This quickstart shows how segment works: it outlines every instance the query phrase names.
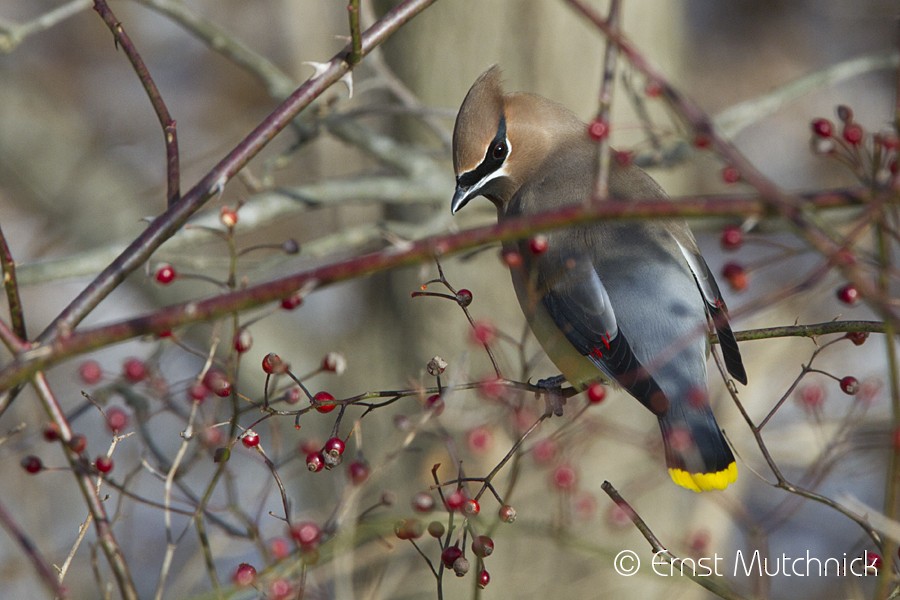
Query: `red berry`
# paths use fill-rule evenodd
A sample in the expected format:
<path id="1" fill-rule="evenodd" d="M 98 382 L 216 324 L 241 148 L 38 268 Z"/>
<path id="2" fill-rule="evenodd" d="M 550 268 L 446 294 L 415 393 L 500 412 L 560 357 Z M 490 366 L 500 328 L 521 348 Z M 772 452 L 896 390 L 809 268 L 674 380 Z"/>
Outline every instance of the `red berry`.
<path id="1" fill-rule="evenodd" d="M 87 441 L 86 437 L 82 434 L 75 434 L 69 439 L 68 445 L 71 450 L 77 454 L 84 452 L 87 446 Z"/>
<path id="2" fill-rule="evenodd" d="M 876 571 L 880 569 L 882 565 L 882 558 L 880 554 L 866 550 L 864 553 L 864 556 L 867 570 L 872 569 Z"/>
<path id="3" fill-rule="evenodd" d="M 476 321 L 472 330 L 472 338 L 474 342 L 482 345 L 492 343 L 496 336 L 496 330 L 491 323 L 484 321 Z"/>
<path id="4" fill-rule="evenodd" d="M 95 461 L 95 466 L 97 470 L 101 473 L 108 473 L 112 470 L 114 465 L 113 461 L 110 457 L 104 456 L 99 456 Z"/>
<path id="5" fill-rule="evenodd" d="M 252 347 L 253 341 L 252 335 L 249 330 L 245 328 L 241 328 L 235 335 L 233 341 L 233 346 L 236 352 L 241 353 L 245 353 Z"/>
<path id="6" fill-rule="evenodd" d="M 270 374 L 280 373 L 286 370 L 286 366 L 278 354 L 272 353 L 268 353 L 262 360 L 262 368 L 265 373 Z"/>
<path id="7" fill-rule="evenodd" d="M 422 513 L 428 513 L 432 511 L 435 504 L 434 498 L 430 493 L 423 491 L 419 491 L 413 497 L 411 503 L 412 508 L 415 512 Z"/>
<path id="8" fill-rule="evenodd" d="M 501 254 L 501 258 L 504 263 L 508 268 L 513 269 L 521 267 L 523 262 L 522 257 L 520 253 L 514 250 L 510 250 L 504 249 Z"/>
<path id="9" fill-rule="evenodd" d="M 510 505 L 502 505 L 498 511 L 498 515 L 501 521 L 507 523 L 511 523 L 515 521 L 517 517 L 517 512 L 515 508 Z"/>
<path id="10" fill-rule="evenodd" d="M 328 352 L 323 359 L 321 366 L 322 370 L 334 373 L 337 375 L 343 374 L 347 367 L 346 359 L 343 355 L 337 352 Z"/>
<path id="11" fill-rule="evenodd" d="M 843 137 L 849 144 L 856 145 L 860 144 L 864 136 L 863 128 L 855 122 L 852 122 L 845 125 L 842 134 Z"/>
<path id="12" fill-rule="evenodd" d="M 712 144 L 712 140 L 710 136 L 706 133 L 697 133 L 693 140 L 693 145 L 698 149 L 704 149 L 708 148 Z"/>
<path id="13" fill-rule="evenodd" d="M 155 278 L 157 282 L 163 285 L 167 285 L 174 281 L 177 275 L 175 270 L 170 264 L 164 264 L 157 268 L 155 274 Z"/>
<path id="14" fill-rule="evenodd" d="M 293 524 L 290 529 L 290 536 L 300 545 L 303 550 L 311 550 L 316 548 L 321 538 L 321 531 L 318 525 L 312 522 L 303 522 Z"/>
<path id="15" fill-rule="evenodd" d="M 203 384 L 216 395 L 223 398 L 231 395 L 232 387 L 225 373 L 217 369 L 209 369 L 203 379 Z"/>
<path id="16" fill-rule="evenodd" d="M 345 443 L 340 437 L 332 437 L 324 444 L 323 452 L 335 457 L 343 455 L 345 448 Z"/>
<path id="17" fill-rule="evenodd" d="M 743 243 L 743 231 L 738 225 L 729 225 L 723 228 L 720 240 L 721 247 L 725 250 L 735 250 L 741 247 Z"/>
<path id="18" fill-rule="evenodd" d="M 479 535 L 474 538 L 472 542 L 472 551 L 477 557 L 484 558 L 490 556 L 494 550 L 494 541 L 488 535 Z"/>
<path id="19" fill-rule="evenodd" d="M 288 600 L 294 597 L 295 593 L 292 585 L 289 580 L 282 578 L 278 578 L 269 583 L 268 594 L 265 596 L 267 600 Z"/>
<path id="20" fill-rule="evenodd" d="M 280 560 L 286 558 L 290 553 L 289 541 L 282 537 L 278 537 L 271 540 L 269 544 L 269 548 L 272 555 L 276 560 Z"/>
<path id="21" fill-rule="evenodd" d="M 814 134 L 815 135 L 822 138 L 828 138 L 832 136 L 833 132 L 833 126 L 830 120 L 823 118 L 816 118 L 811 123 L 811 127 Z"/>
<path id="22" fill-rule="evenodd" d="M 333 411 L 336 407 L 335 397 L 332 394 L 322 391 L 315 394 L 313 403 L 317 411 L 324 414 Z"/>
<path id="23" fill-rule="evenodd" d="M 869 336 L 869 332 L 860 331 L 862 332 L 847 332 L 846 336 L 854 345 L 859 346 L 863 345 Z"/>
<path id="24" fill-rule="evenodd" d="M 99 382 L 102 378 L 102 371 L 98 362 L 93 360 L 86 360 L 78 367 L 79 375 L 83 382 L 88 385 L 93 385 Z"/>
<path id="25" fill-rule="evenodd" d="M 818 409 L 824 404 L 825 396 L 825 391 L 819 384 L 811 384 L 799 388 L 797 398 L 802 407 L 809 410 L 814 410 Z"/>
<path id="26" fill-rule="evenodd" d="M 426 400 L 425 405 L 426 410 L 432 411 L 435 416 L 438 416 L 444 412 L 445 404 L 441 396 L 437 394 L 429 396 Z"/>
<path id="27" fill-rule="evenodd" d="M 730 165 L 723 168 L 722 173 L 722 178 L 725 183 L 729 184 L 733 184 L 737 182 L 741 179 L 741 174 L 739 170 L 735 167 Z"/>
<path id="28" fill-rule="evenodd" d="M 248 448 L 253 448 L 258 446 L 260 442 L 259 436 L 256 432 L 251 429 L 246 431 L 244 435 L 241 437 L 241 441 L 244 446 Z"/>
<path id="29" fill-rule="evenodd" d="M 478 580 L 477 584 L 479 588 L 484 589 L 490 582 L 491 578 L 489 573 L 486 569 L 482 569 L 478 575 Z"/>
<path id="30" fill-rule="evenodd" d="M 633 161 L 633 156 L 632 152 L 626 151 L 621 151 L 617 150 L 613 152 L 613 158 L 619 166 L 626 167 L 630 165 Z"/>
<path id="31" fill-rule="evenodd" d="M 129 414 L 123 409 L 115 406 L 109 408 L 105 413 L 107 426 L 112 433 L 117 433 L 125 429 L 129 422 Z"/>
<path id="32" fill-rule="evenodd" d="M 188 396 L 191 401 L 198 402 L 203 402 L 209 394 L 209 390 L 202 382 L 194 382 L 188 389 Z"/>
<path id="33" fill-rule="evenodd" d="M 123 376 L 129 381 L 133 383 L 137 383 L 145 379 L 148 375 L 147 369 L 145 364 L 141 359 L 131 357 L 125 360 L 123 364 Z"/>
<path id="34" fill-rule="evenodd" d="M 458 303 L 461 307 L 467 307 L 471 304 L 473 299 L 473 295 L 471 291 L 464 288 L 457 291 L 456 295 L 456 299 Z"/>
<path id="35" fill-rule="evenodd" d="M 220 210 L 220 222 L 229 229 L 234 228 L 238 221 L 238 215 L 236 210 L 232 208 L 227 206 L 223 206 Z"/>
<path id="36" fill-rule="evenodd" d="M 469 431 L 467 435 L 467 443 L 470 450 L 476 453 L 483 453 L 491 448 L 493 440 L 493 435 L 490 429 L 482 426 Z"/>
<path id="37" fill-rule="evenodd" d="M 368 464 L 362 460 L 357 460 L 349 464 L 348 471 L 348 475 L 352 484 L 355 485 L 360 485 L 368 479 L 370 472 Z"/>
<path id="38" fill-rule="evenodd" d="M 648 80 L 644 87 L 644 94 L 651 98 L 655 98 L 660 96 L 662 92 L 662 88 L 661 84 L 657 81 L 653 80 Z"/>
<path id="39" fill-rule="evenodd" d="M 597 404 L 602 403 L 606 396 L 606 388 L 602 384 L 595 382 L 589 386 L 587 391 L 588 399 L 591 404 Z"/>
<path id="40" fill-rule="evenodd" d="M 589 125 L 588 130 L 588 134 L 591 139 L 595 141 L 600 141 L 608 136 L 610 128 L 608 121 L 600 118 L 595 118 Z"/>
<path id="41" fill-rule="evenodd" d="M 856 395 L 860 388 L 858 380 L 852 376 L 845 376 L 840 381 L 840 385 L 841 389 L 845 394 L 852 395 Z"/>
<path id="42" fill-rule="evenodd" d="M 459 547 L 454 545 L 455 546 L 450 546 L 444 549 L 441 554 L 441 559 L 446 568 L 452 568 L 456 560 L 462 556 L 462 551 Z"/>
<path id="43" fill-rule="evenodd" d="M 462 512 L 467 516 L 472 517 L 477 516 L 480 512 L 480 505 L 478 501 L 474 499 L 468 499 L 463 503 Z"/>
<path id="44" fill-rule="evenodd" d="M 256 568 L 247 563 L 240 563 L 232 576 L 232 581 L 236 587 L 249 587 L 255 583 L 257 574 Z"/>
<path id="45" fill-rule="evenodd" d="M 22 459 L 20 464 L 25 471 L 30 474 L 35 474 L 44 469 L 43 464 L 40 458 L 36 456 L 32 455 L 28 455 Z"/>
<path id="46" fill-rule="evenodd" d="M 545 235 L 539 234 L 529 240 L 529 248 L 532 254 L 539 255 L 547 251 L 549 244 L 549 240 Z"/>
<path id="47" fill-rule="evenodd" d="M 322 470 L 325 466 L 325 460 L 323 454 L 318 451 L 309 453 L 306 457 L 306 461 L 307 467 L 310 472 L 318 472 Z"/>
<path id="48" fill-rule="evenodd" d="M 574 489 L 577 483 L 577 474 L 574 468 L 570 465 L 566 464 L 562 464 L 555 468 L 551 475 L 551 479 L 553 484 L 557 489 L 565 491 Z"/>
<path id="49" fill-rule="evenodd" d="M 49 423 L 43 430 L 43 435 L 44 439 L 48 442 L 53 442 L 57 441 L 60 437 L 59 428 L 55 423 Z"/>
<path id="50" fill-rule="evenodd" d="M 724 265 L 722 272 L 723 277 L 725 278 L 732 290 L 737 292 L 744 291 L 748 285 L 748 276 L 746 271 L 742 265 L 733 262 L 731 262 Z"/>
<path id="51" fill-rule="evenodd" d="M 843 303 L 852 306 L 858 304 L 861 298 L 858 290 L 854 284 L 848 283 L 838 289 L 836 293 L 837 298 Z"/>
<path id="52" fill-rule="evenodd" d="M 281 307 L 286 310 L 291 311 L 295 309 L 301 305 L 303 301 L 302 294 L 296 293 L 281 300 Z"/>
<path id="53" fill-rule="evenodd" d="M 503 398 L 507 392 L 507 388 L 501 379 L 493 378 L 480 382 L 478 385 L 478 392 L 486 398 L 490 400 L 498 400 Z"/>
<path id="54" fill-rule="evenodd" d="M 445 503 L 448 510 L 453 511 L 460 510 L 465 502 L 467 498 L 466 494 L 460 489 L 455 489 L 450 494 L 445 497 Z"/>

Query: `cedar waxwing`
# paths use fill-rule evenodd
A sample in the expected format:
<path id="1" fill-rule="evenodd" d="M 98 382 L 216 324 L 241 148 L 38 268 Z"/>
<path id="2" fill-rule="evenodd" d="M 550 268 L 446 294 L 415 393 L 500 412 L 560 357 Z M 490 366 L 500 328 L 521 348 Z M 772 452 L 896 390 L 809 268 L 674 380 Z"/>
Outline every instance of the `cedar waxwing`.
<path id="1" fill-rule="evenodd" d="M 658 417 L 670 477 L 679 485 L 694 491 L 722 489 L 737 479 L 736 461 L 715 419 L 707 398 L 707 331 L 716 330 L 728 373 L 745 385 L 747 378 L 721 293 L 685 222 L 649 220 L 601 222 L 548 232 L 546 250 L 534 253 L 527 239 L 504 244 L 504 251 L 516 251 L 523 261 L 510 269 L 518 301 L 539 343 L 567 380 L 580 390 L 601 379 L 621 386 Z M 476 80 L 459 109 L 453 136 L 453 157 L 457 186 L 450 208 L 454 214 L 476 196 L 485 196 L 496 206 L 499 220 L 582 203 L 592 195 L 597 146 L 588 137 L 586 124 L 565 107 L 532 93 L 503 93 L 500 69 L 495 65 Z M 609 180 L 609 194 L 616 199 L 650 199 L 667 197 L 657 183 L 637 166 L 619 166 L 613 160 Z"/>

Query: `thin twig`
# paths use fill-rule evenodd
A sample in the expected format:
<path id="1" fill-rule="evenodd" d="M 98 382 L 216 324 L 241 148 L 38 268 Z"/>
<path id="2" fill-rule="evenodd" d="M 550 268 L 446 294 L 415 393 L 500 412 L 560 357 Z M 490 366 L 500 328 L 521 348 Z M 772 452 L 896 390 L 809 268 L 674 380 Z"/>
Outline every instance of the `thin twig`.
<path id="1" fill-rule="evenodd" d="M 0 271 L 2 271 L 4 288 L 5 288 L 13 333 L 22 341 L 27 340 L 27 334 L 23 307 L 20 296 L 16 272 L 16 264 L 9 247 L 5 234 L 0 226 Z M 15 345 L 7 343 L 10 350 L 14 352 L 18 350 Z"/>
<path id="2" fill-rule="evenodd" d="M 7 511 L 4 505 L 0 502 L 0 524 L 15 541 L 21 549 L 22 554 L 28 558 L 41 581 L 55 597 L 62 598 L 68 597 L 68 593 L 61 584 L 53 570 L 30 537 L 22 530 L 13 518 Z"/>
<path id="3" fill-rule="evenodd" d="M 347 61 L 351 68 L 360 62 L 362 55 L 362 42 L 360 32 L 360 0 L 350 0 L 347 7 L 349 18 L 350 35 L 351 39 L 350 50 L 347 55 Z"/>
<path id="4" fill-rule="evenodd" d="M 599 98 L 599 105 L 597 113 L 591 127 L 599 127 L 602 131 L 597 131 L 595 136 L 598 140 L 596 149 L 597 161 L 597 169 L 594 184 L 593 198 L 601 200 L 607 199 L 609 194 L 610 146 L 609 138 L 610 122 L 610 113 L 614 89 L 617 61 L 617 47 L 611 42 L 607 41 L 605 51 Z M 607 18 L 610 26 L 616 28 L 620 27 L 620 0 L 611 0 Z"/>

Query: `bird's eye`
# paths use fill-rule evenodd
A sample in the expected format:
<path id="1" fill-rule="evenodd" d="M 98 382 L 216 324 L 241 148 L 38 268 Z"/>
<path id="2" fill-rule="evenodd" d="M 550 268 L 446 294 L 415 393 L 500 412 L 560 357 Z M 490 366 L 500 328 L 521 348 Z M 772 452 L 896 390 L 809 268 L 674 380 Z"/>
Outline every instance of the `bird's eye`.
<path id="1" fill-rule="evenodd" d="M 499 141 L 494 144 L 491 150 L 491 157 L 496 160 L 502 160 L 506 157 L 508 150 L 507 146 L 505 141 Z"/>

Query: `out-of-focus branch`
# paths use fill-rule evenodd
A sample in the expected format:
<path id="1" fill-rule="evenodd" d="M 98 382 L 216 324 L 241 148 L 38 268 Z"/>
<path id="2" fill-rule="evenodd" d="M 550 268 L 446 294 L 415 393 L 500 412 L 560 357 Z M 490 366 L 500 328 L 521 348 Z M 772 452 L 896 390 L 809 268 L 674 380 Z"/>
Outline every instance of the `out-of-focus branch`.
<path id="1" fill-rule="evenodd" d="M 26 340 L 27 336 L 24 313 L 19 291 L 15 262 L 3 231 L 0 226 L 0 270 L 3 276 L 3 282 L 6 294 L 10 316 L 12 332 L 21 340 Z M 13 340 L 7 340 L 4 335 L 4 341 L 11 350 L 15 350 Z"/>
<path id="2" fill-rule="evenodd" d="M 88 8 L 93 4 L 93 0 L 71 0 L 71 1 L 45 13 L 30 21 L 22 24 L 0 21 L 0 53 L 10 53 L 29 36 L 48 30 L 64 20 Z"/>
<path id="3" fill-rule="evenodd" d="M 153 221 L 149 227 L 60 313 L 38 339 L 43 343 L 62 332 L 69 332 L 132 272 L 140 267 L 161 244 L 172 236 L 210 197 L 221 192 L 227 182 L 240 170 L 308 105 L 349 71 L 350 67 L 343 58 L 347 54 L 345 50 L 335 55 L 319 75 L 309 80 L 292 94 L 223 159 L 177 203 Z M 420 12 L 432 4 L 436 0 L 406 0 L 394 8 L 363 34 L 363 53 L 367 54 Z"/>
<path id="4" fill-rule="evenodd" d="M 121 46 L 137 75 L 149 98 L 162 128 L 166 150 L 167 196 L 166 206 L 170 207 L 180 198 L 180 177 L 179 154 L 176 123 L 170 114 L 167 106 L 158 88 L 140 54 L 121 24 L 109 7 L 105 0 L 95 0 L 94 9 L 98 13 L 112 33 L 116 41 L 117 46 Z"/>
<path id="5" fill-rule="evenodd" d="M 610 146 L 609 138 L 610 116 L 617 62 L 617 47 L 611 42 L 607 41 L 605 51 L 600 90 L 598 96 L 598 110 L 589 130 L 597 141 L 597 168 L 594 181 L 593 198 L 606 199 L 609 194 Z M 611 26 L 620 27 L 620 0 L 611 0 L 607 18 Z"/>
<path id="6" fill-rule="evenodd" d="M 21 548 L 21 552 L 29 559 L 42 582 L 56 598 L 65 598 L 69 596 L 64 587 L 59 583 L 55 574 L 50 565 L 27 534 L 18 525 L 2 504 L 0 504 L 0 524 Z"/>

